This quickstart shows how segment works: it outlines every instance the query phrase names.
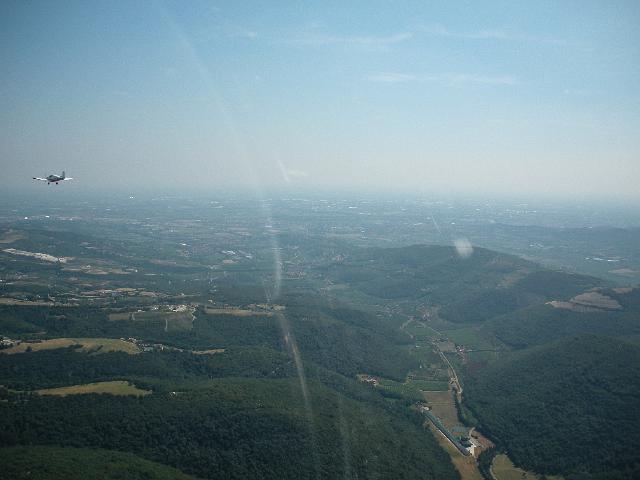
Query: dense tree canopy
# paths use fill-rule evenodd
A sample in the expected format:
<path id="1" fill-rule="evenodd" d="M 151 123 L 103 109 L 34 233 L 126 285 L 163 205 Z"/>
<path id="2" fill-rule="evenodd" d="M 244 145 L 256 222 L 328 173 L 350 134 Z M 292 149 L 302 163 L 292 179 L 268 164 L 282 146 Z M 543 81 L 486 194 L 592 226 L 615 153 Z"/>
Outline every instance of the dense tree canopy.
<path id="1" fill-rule="evenodd" d="M 502 444 L 516 464 L 528 469 L 543 473 L 557 473 L 585 478 L 586 474 L 603 475 L 607 472 L 616 472 L 624 478 L 634 478 L 624 472 L 637 472 L 640 465 L 635 449 L 629 447 L 640 442 L 640 417 L 637 413 L 640 405 L 640 348 L 612 338 L 588 335 L 572 338 L 515 354 L 509 359 L 488 368 L 468 383 L 465 393 L 468 405 L 480 421 L 482 429 Z"/>

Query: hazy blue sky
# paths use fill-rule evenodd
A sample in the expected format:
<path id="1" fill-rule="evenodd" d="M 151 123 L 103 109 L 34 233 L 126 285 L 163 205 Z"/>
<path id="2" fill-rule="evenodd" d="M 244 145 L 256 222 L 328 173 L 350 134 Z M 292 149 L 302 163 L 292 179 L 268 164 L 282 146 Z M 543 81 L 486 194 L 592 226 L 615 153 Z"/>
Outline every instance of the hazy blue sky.
<path id="1" fill-rule="evenodd" d="M 4 182 L 36 189 L 29 178 L 65 169 L 86 187 L 121 181 L 130 186 L 149 181 L 153 188 L 188 185 L 327 185 L 483 192 L 521 192 L 640 195 L 640 1 L 372 2 L 321 2 L 7 1 L 0 2 L 0 159 Z"/>

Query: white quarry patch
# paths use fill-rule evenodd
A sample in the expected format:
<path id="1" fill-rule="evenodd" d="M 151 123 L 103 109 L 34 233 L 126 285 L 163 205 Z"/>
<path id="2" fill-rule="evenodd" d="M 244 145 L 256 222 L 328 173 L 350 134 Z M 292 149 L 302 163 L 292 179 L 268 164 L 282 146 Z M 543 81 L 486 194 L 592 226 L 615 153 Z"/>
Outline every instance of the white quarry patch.
<path id="1" fill-rule="evenodd" d="M 45 253 L 31 252 L 9 248 L 2 251 L 14 255 L 32 257 L 39 260 L 56 263 L 66 263 L 69 258 L 67 257 L 56 257 Z"/>

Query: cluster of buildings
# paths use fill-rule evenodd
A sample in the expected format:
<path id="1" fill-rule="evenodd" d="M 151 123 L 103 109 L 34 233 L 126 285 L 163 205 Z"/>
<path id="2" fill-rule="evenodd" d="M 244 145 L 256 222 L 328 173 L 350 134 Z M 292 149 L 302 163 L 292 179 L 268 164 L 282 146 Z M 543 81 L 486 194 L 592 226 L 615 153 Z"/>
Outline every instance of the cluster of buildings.
<path id="1" fill-rule="evenodd" d="M 365 374 L 359 376 L 359 380 L 363 383 L 371 385 L 375 387 L 379 385 L 380 381 L 378 377 L 373 376 Z"/>
<path id="2" fill-rule="evenodd" d="M 420 412 L 425 415 L 442 434 L 465 456 L 476 456 L 476 449 L 480 449 L 481 445 L 476 439 L 471 436 L 469 427 L 457 425 L 448 429 L 436 415 L 431 411 L 431 407 L 424 403 L 418 403 L 416 406 Z"/>
<path id="3" fill-rule="evenodd" d="M 173 347 L 158 343 L 151 343 L 139 340 L 134 337 L 124 338 L 121 337 L 120 340 L 125 341 L 132 343 L 138 347 L 142 352 L 161 351 L 185 351 L 179 348 Z"/>
<path id="4" fill-rule="evenodd" d="M 0 336 L 0 349 L 3 349 L 10 348 L 21 343 L 21 340 L 14 340 L 7 337 L 4 337 Z"/>
<path id="5" fill-rule="evenodd" d="M 156 297 L 160 295 L 155 292 L 146 291 L 134 288 L 122 287 L 124 288 L 106 289 L 86 290 L 80 293 L 79 295 L 86 298 L 94 298 L 117 297 L 129 296 Z"/>

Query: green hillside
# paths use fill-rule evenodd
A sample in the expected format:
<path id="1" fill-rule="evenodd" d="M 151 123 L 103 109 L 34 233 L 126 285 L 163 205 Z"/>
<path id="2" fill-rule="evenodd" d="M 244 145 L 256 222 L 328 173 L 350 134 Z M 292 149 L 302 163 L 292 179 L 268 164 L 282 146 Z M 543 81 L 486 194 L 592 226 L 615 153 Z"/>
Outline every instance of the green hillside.
<path id="1" fill-rule="evenodd" d="M 89 478 L 99 480 L 118 480 L 122 479 L 135 480 L 186 480 L 195 478 L 173 468 L 143 459 L 128 453 L 96 449 L 48 447 L 42 446 L 0 448 L 0 478 L 19 480 L 84 480 Z"/>
<path id="2" fill-rule="evenodd" d="M 0 446 L 40 444 L 98 448 L 127 451 L 153 461 L 161 462 L 200 477 L 237 479 L 246 478 L 360 478 L 453 479 L 458 477 L 446 454 L 422 425 L 422 418 L 404 406 L 387 404 L 377 393 L 327 373 L 323 380 L 308 379 L 303 390 L 299 379 L 242 379 L 232 378 L 175 384 L 176 391 L 155 393 L 143 398 L 102 395 L 75 395 L 64 397 L 21 396 L 0 405 Z"/>
<path id="3" fill-rule="evenodd" d="M 514 348 L 520 348 L 547 343 L 559 338 L 582 333 L 589 333 L 624 337 L 640 335 L 640 288 L 630 290 L 626 288 L 623 292 L 605 289 L 600 292 L 619 303 L 620 308 L 615 310 L 595 309 L 587 311 L 577 311 L 566 308 L 558 308 L 545 304 L 536 305 L 514 311 L 492 319 L 482 326 L 483 332 L 494 336 L 504 343 Z"/>
<path id="4" fill-rule="evenodd" d="M 489 367 L 467 384 L 465 391 L 466 402 L 480 421 L 481 428 L 506 449 L 510 457 L 518 466 L 541 473 L 562 474 L 570 478 L 638 478 L 640 463 L 634 446 L 640 441 L 640 387 L 638 380 L 640 373 L 640 348 L 612 338 L 586 335 L 566 339 L 555 343 L 516 353 L 512 357 Z"/>
<path id="5" fill-rule="evenodd" d="M 517 257 L 481 248 L 475 248 L 468 258 L 459 257 L 454 247 L 415 245 L 401 248 L 375 248 L 362 250 L 339 262 L 335 262 L 325 267 L 324 272 L 337 282 L 341 282 L 373 299 L 379 299 L 384 302 L 407 302 L 412 305 L 424 303 L 439 307 L 439 313 L 443 320 L 455 323 L 479 323 L 533 305 L 538 305 L 552 299 L 567 299 L 590 288 L 603 285 L 603 281 L 594 277 L 547 270 Z"/>

